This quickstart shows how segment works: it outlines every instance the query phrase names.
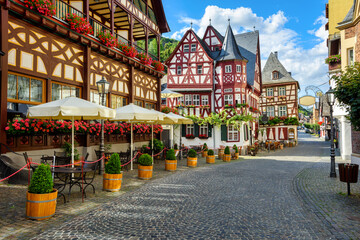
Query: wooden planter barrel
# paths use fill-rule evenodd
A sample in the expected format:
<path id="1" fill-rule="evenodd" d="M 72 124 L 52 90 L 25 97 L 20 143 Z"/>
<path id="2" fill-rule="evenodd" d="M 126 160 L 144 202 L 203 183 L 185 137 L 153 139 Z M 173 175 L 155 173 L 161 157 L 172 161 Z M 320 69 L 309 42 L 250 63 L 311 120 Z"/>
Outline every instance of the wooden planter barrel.
<path id="1" fill-rule="evenodd" d="M 43 220 L 51 218 L 55 213 L 57 200 L 58 191 L 55 188 L 54 191 L 50 193 L 43 194 L 39 194 L 31 193 L 27 192 L 26 209 L 26 218 L 28 219 L 39 220 Z"/>
<path id="2" fill-rule="evenodd" d="M 207 157 L 208 155 L 208 151 L 202 151 L 202 157 Z"/>
<path id="3" fill-rule="evenodd" d="M 113 192 L 120 191 L 121 188 L 122 178 L 123 175 L 122 172 L 119 174 L 110 174 L 104 173 L 103 176 L 103 190 L 106 191 Z"/>
<path id="4" fill-rule="evenodd" d="M 218 149 L 218 158 L 221 159 L 222 159 L 222 157 L 224 153 L 224 149 Z"/>
<path id="5" fill-rule="evenodd" d="M 177 160 L 165 160 L 165 170 L 168 171 L 176 171 L 177 167 Z"/>
<path id="6" fill-rule="evenodd" d="M 215 155 L 211 155 L 210 157 L 209 154 L 206 158 L 206 163 L 211 164 L 215 163 Z"/>
<path id="7" fill-rule="evenodd" d="M 197 165 L 197 158 L 193 158 L 189 157 L 187 159 L 187 166 L 190 167 L 196 167 Z"/>
<path id="8" fill-rule="evenodd" d="M 281 144 L 279 145 L 280 149 L 283 149 L 284 145 Z"/>
<path id="9" fill-rule="evenodd" d="M 222 159 L 223 159 L 224 162 L 230 162 L 231 160 L 231 154 L 224 154 Z"/>
<path id="10" fill-rule="evenodd" d="M 153 166 L 146 166 L 138 165 L 138 178 L 144 180 L 148 180 L 152 178 L 153 168 Z"/>
<path id="11" fill-rule="evenodd" d="M 239 153 L 234 153 L 234 158 L 236 161 L 239 157 Z"/>

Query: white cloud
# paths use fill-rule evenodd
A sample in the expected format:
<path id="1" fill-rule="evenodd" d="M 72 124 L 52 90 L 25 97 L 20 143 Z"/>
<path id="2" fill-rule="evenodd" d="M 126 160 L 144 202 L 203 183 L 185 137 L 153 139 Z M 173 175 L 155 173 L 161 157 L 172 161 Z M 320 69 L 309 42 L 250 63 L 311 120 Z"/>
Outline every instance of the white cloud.
<path id="1" fill-rule="evenodd" d="M 186 27 L 176 32 L 171 36 L 179 40 L 189 28 L 192 21 L 193 28 L 202 39 L 210 18 L 212 24 L 220 33 L 224 35 L 229 18 L 234 34 L 250 31 L 255 27 L 260 33 L 260 47 L 262 63 L 262 69 L 270 52 L 278 51 L 280 60 L 287 70 L 292 73 L 293 77 L 300 82 L 302 88 L 308 85 L 319 85 L 327 80 L 327 65 L 323 62 L 327 55 L 327 47 L 326 45 L 327 33 L 324 28 L 326 21 L 324 14 L 314 21 L 314 29 L 309 29 L 308 34 L 312 35 L 313 47 L 306 49 L 301 46 L 302 40 L 300 35 L 295 31 L 286 27 L 288 19 L 283 11 L 279 11 L 266 18 L 259 16 L 253 12 L 251 8 L 240 7 L 235 9 L 223 8 L 216 6 L 207 6 L 204 14 L 200 19 L 186 18 L 181 18 L 180 23 L 186 24 Z"/>

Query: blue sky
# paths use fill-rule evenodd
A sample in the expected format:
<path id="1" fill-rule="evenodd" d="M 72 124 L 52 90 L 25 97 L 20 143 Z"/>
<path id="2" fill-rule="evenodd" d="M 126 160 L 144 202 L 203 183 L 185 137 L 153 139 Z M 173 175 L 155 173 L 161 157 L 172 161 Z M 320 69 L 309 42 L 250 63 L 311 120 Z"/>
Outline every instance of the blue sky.
<path id="1" fill-rule="evenodd" d="M 267 58 L 272 51 L 278 51 L 280 60 L 288 71 L 292 72 L 295 79 L 299 81 L 302 89 L 301 95 L 305 94 L 303 91 L 307 85 L 319 85 L 327 82 L 327 65 L 323 62 L 327 55 L 326 39 L 328 34 L 324 29 L 324 25 L 327 21 L 324 16 L 325 5 L 328 0 L 305 0 L 301 1 L 287 0 L 225 0 L 221 1 L 209 0 L 200 1 L 198 0 L 182 0 L 178 1 L 168 0 L 163 0 L 164 9 L 171 31 L 163 36 L 180 39 L 184 33 L 190 26 L 190 22 L 193 22 L 193 28 L 201 38 L 208 23 L 210 17 L 212 20 L 212 24 L 220 33 L 224 34 L 227 24 L 227 19 L 230 18 L 232 27 L 235 33 L 240 33 L 250 31 L 255 27 L 260 33 L 262 68 L 264 67 Z M 320 86 L 323 91 L 328 90 L 328 84 Z"/>

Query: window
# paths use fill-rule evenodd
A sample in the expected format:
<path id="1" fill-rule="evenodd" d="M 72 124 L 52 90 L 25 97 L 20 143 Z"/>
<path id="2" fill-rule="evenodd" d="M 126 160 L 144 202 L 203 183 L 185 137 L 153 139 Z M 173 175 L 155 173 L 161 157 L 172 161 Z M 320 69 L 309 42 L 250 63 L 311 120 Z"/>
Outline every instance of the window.
<path id="1" fill-rule="evenodd" d="M 267 88 L 267 96 L 274 96 L 273 93 L 273 88 Z"/>
<path id="2" fill-rule="evenodd" d="M 155 109 L 155 107 L 156 105 L 152 103 L 145 102 L 145 108 L 150 109 Z"/>
<path id="3" fill-rule="evenodd" d="M 208 125 L 206 124 L 202 125 L 199 125 L 199 135 L 201 138 L 200 134 L 201 135 L 205 137 L 208 137 Z"/>
<path id="4" fill-rule="evenodd" d="M 186 135 L 190 134 L 194 135 L 194 125 L 192 124 L 187 124 L 186 127 Z"/>
<path id="5" fill-rule="evenodd" d="M 348 56 L 346 57 L 348 57 L 348 61 L 347 64 L 349 65 L 353 65 L 354 63 L 354 53 L 353 48 L 349 49 L 347 51 Z"/>
<path id="6" fill-rule="evenodd" d="M 193 105 L 198 106 L 200 105 L 200 95 L 196 94 L 194 95 L 193 96 Z"/>
<path id="7" fill-rule="evenodd" d="M 143 107 L 143 101 L 135 100 L 134 99 L 134 104 L 138 106 Z"/>
<path id="8" fill-rule="evenodd" d="M 120 107 L 122 107 L 126 105 L 127 105 L 127 98 L 121 96 L 115 95 L 112 94 L 111 97 L 111 108 L 116 109 Z"/>
<path id="9" fill-rule="evenodd" d="M 245 104 L 246 102 L 245 98 L 245 94 L 243 94 L 242 97 L 242 103 Z"/>
<path id="10" fill-rule="evenodd" d="M 101 99 L 99 94 L 97 90 L 90 90 L 90 102 L 96 103 L 100 105 L 101 105 Z M 107 107 L 107 97 L 103 98 L 105 99 L 105 104 Z"/>
<path id="11" fill-rule="evenodd" d="M 192 104 L 191 95 L 185 95 L 185 106 L 191 105 Z"/>
<path id="12" fill-rule="evenodd" d="M 182 96 L 178 98 L 178 104 L 184 104 L 184 96 Z"/>
<path id="13" fill-rule="evenodd" d="M 232 105 L 233 103 L 233 95 L 231 94 L 227 94 L 229 95 L 224 95 L 224 104 L 227 105 Z"/>
<path id="14" fill-rule="evenodd" d="M 35 79 L 30 77 L 19 75 L 12 74 L 8 74 L 8 82 L 7 93 L 8 97 L 7 97 L 10 102 L 14 102 L 43 103 L 44 99 L 43 91 L 44 81 L 39 79 Z"/>
<path id="15" fill-rule="evenodd" d="M 237 73 L 241 73 L 241 65 L 236 65 L 236 71 Z"/>
<path id="16" fill-rule="evenodd" d="M 270 117 L 274 117 L 275 116 L 274 111 L 274 106 L 268 106 L 267 109 L 267 116 Z"/>
<path id="17" fill-rule="evenodd" d="M 249 131 L 248 126 L 246 123 L 244 126 L 244 141 L 248 141 L 249 139 Z"/>
<path id="18" fill-rule="evenodd" d="M 287 116 L 287 106 L 286 105 L 284 106 L 279 106 L 279 117 L 286 116 Z"/>
<path id="19" fill-rule="evenodd" d="M 195 52 L 196 50 L 196 44 L 191 44 L 191 52 Z"/>
<path id="20" fill-rule="evenodd" d="M 197 65 L 197 74 L 202 74 L 202 65 Z"/>
<path id="21" fill-rule="evenodd" d="M 279 87 L 279 96 L 286 96 L 286 91 L 285 87 Z"/>
<path id="22" fill-rule="evenodd" d="M 272 79 L 274 80 L 279 79 L 279 72 L 277 71 L 273 71 L 272 74 Z"/>
<path id="23" fill-rule="evenodd" d="M 239 141 L 239 133 L 237 129 L 232 125 L 229 125 L 227 129 L 228 131 L 228 141 Z"/>
<path id="24" fill-rule="evenodd" d="M 177 66 L 177 75 L 181 75 L 182 73 L 182 67 L 181 66 Z"/>
<path id="25" fill-rule="evenodd" d="M 203 105 L 209 105 L 208 95 L 202 95 L 201 100 L 201 105 L 205 106 Z"/>
<path id="26" fill-rule="evenodd" d="M 80 88 L 78 87 L 71 86 L 62 84 L 52 83 L 52 98 L 53 102 L 55 100 L 63 99 L 67 97 L 80 97 Z M 98 95 L 98 91 L 96 89 L 96 91 Z M 100 103 L 99 99 L 97 103 Z"/>
<path id="27" fill-rule="evenodd" d="M 225 68 L 225 73 L 231 73 L 232 71 L 232 66 L 230 65 L 226 65 Z"/>
<path id="28" fill-rule="evenodd" d="M 189 52 L 189 44 L 184 44 L 184 48 L 183 52 Z"/>

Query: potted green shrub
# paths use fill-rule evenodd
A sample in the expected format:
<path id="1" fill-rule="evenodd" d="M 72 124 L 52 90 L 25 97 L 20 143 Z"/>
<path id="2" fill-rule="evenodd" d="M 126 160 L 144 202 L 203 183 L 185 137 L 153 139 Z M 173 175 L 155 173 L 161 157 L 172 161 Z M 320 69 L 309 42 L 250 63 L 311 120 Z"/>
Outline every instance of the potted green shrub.
<path id="1" fill-rule="evenodd" d="M 188 153 L 187 162 L 187 166 L 190 167 L 196 167 L 197 165 L 197 154 L 195 150 L 194 149 L 190 149 Z"/>
<path id="2" fill-rule="evenodd" d="M 110 159 L 105 166 L 105 172 L 103 175 L 103 190 L 113 192 L 120 191 L 121 188 L 122 178 L 123 175 L 121 169 L 121 161 L 119 156 L 118 153 L 115 153 L 111 155 Z"/>
<path id="3" fill-rule="evenodd" d="M 231 160 L 231 155 L 229 146 L 226 146 L 224 150 L 223 161 L 226 162 L 230 162 Z"/>
<path id="4" fill-rule="evenodd" d="M 236 145 L 236 144 L 233 145 L 234 155 L 234 159 L 238 159 L 239 157 L 239 150 L 237 146 Z"/>
<path id="5" fill-rule="evenodd" d="M 206 159 L 206 163 L 211 164 L 215 163 L 215 158 L 214 151 L 211 149 L 209 149 L 207 153 Z"/>
<path id="6" fill-rule="evenodd" d="M 152 178 L 153 168 L 153 161 L 152 157 L 148 154 L 143 154 L 139 157 L 138 164 L 139 162 L 138 169 L 138 178 L 144 180 L 148 180 Z"/>
<path id="7" fill-rule="evenodd" d="M 149 142 L 149 146 L 152 150 L 153 148 L 154 154 L 160 153 L 164 148 L 164 145 L 162 141 L 157 139 L 152 139 L 154 140 Z M 157 156 L 160 158 L 160 155 Z"/>
<path id="8" fill-rule="evenodd" d="M 177 166 L 177 162 L 174 149 L 170 149 L 166 152 L 165 169 L 167 171 L 176 171 Z"/>
<path id="9" fill-rule="evenodd" d="M 202 148 L 202 157 L 206 157 L 208 154 L 208 147 L 206 143 L 205 142 Z"/>
<path id="10" fill-rule="evenodd" d="M 53 188 L 54 185 L 52 177 L 51 169 L 49 165 L 41 164 L 34 172 L 27 192 L 26 211 L 26 218 L 31 219 L 38 220 L 42 220 L 47 219 L 51 217 L 55 214 L 57 198 L 58 191 Z"/>

